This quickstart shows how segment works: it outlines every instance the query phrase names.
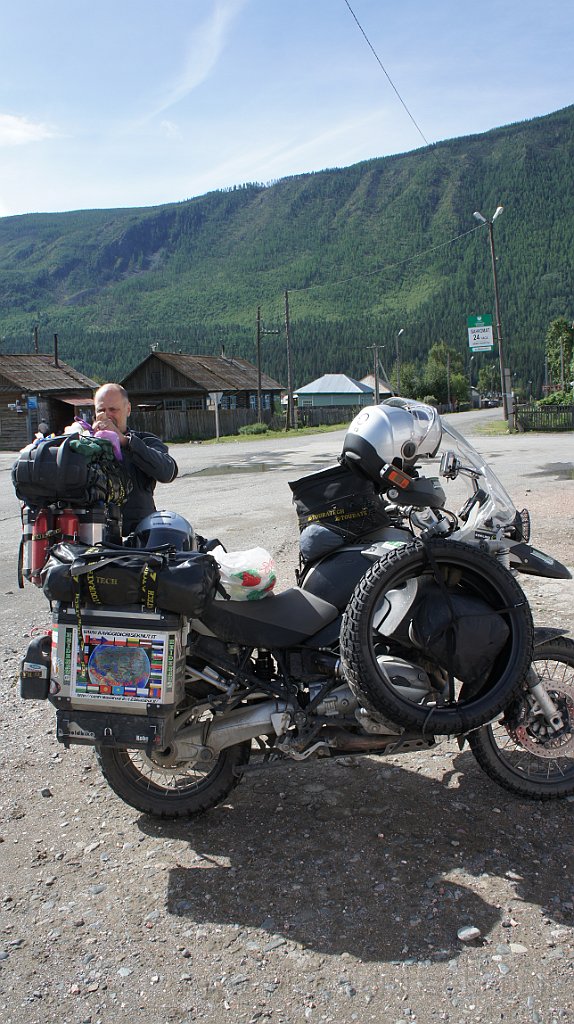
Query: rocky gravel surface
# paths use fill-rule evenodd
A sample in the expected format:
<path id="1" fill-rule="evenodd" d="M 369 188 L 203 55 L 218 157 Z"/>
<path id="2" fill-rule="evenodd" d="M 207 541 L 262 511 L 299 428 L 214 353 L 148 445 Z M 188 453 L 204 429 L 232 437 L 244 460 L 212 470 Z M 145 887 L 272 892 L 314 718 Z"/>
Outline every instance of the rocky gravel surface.
<path id="1" fill-rule="evenodd" d="M 0 1019 L 5 1024 L 93 1024 L 187 1022 L 384 1022 L 388 1024 L 495 1022 L 565 1024 L 574 1020 L 574 800 L 543 805 L 514 797 L 487 780 L 469 752 L 446 740 L 429 752 L 380 759 L 348 757 L 336 762 L 284 765 L 248 775 L 222 806 L 189 823 L 159 823 L 128 808 L 104 784 L 89 748 L 72 747 L 68 752 L 55 741 L 52 706 L 20 700 L 15 682 L 18 662 L 31 634 L 48 620 L 45 600 L 30 587 L 21 593 L 12 585 L 12 566 L 2 575 L 0 867 Z M 539 523 L 539 546 L 573 565 L 574 479 L 560 480 L 527 496 Z M 525 581 L 538 621 L 574 626 L 572 584 Z M 276 535 L 281 563 L 293 572 L 294 543 Z"/>

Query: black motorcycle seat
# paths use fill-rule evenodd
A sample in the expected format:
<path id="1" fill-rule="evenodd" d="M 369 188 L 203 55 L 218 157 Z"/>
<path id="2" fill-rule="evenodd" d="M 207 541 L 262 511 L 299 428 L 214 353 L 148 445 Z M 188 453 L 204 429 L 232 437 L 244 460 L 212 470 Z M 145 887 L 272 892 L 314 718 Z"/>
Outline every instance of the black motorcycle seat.
<path id="1" fill-rule="evenodd" d="M 268 649 L 295 646 L 304 642 L 337 618 L 340 614 L 337 608 L 321 598 L 296 588 L 291 588 L 278 594 L 273 594 L 256 601 L 213 601 L 201 616 L 201 621 L 215 636 L 226 642 L 234 642 L 253 647 Z"/>

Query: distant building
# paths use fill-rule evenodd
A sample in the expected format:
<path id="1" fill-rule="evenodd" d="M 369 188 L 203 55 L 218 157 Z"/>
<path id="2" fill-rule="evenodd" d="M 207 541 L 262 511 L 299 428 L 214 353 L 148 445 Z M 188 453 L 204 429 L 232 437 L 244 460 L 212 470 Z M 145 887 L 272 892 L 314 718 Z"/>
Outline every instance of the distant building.
<path id="1" fill-rule="evenodd" d="M 33 440 L 40 424 L 44 424 L 50 433 L 60 434 L 73 420 L 75 415 L 89 416 L 93 408 L 93 393 L 98 387 L 97 383 L 58 359 L 56 355 L 35 354 L 0 354 L 0 451 L 17 451 Z"/>
<path id="2" fill-rule="evenodd" d="M 120 381 L 129 394 L 132 407 L 167 410 L 207 409 L 216 399 L 221 409 L 257 409 L 259 379 L 258 368 L 246 360 L 235 357 L 198 355 L 154 351 Z M 261 372 L 260 385 L 262 410 L 273 409 L 275 400 L 280 398 L 281 384 Z"/>
<path id="3" fill-rule="evenodd" d="M 381 377 L 379 377 L 378 385 L 379 391 L 379 400 L 381 401 L 395 394 L 395 393 L 389 382 Z M 362 378 L 360 382 L 372 388 L 374 397 L 375 389 L 375 378 L 373 373 Z"/>
<path id="4" fill-rule="evenodd" d="M 297 389 L 295 395 L 297 400 L 298 408 L 311 407 L 342 406 L 355 406 L 360 407 L 373 404 L 374 396 L 374 388 L 356 380 L 344 374 L 327 374 Z"/>

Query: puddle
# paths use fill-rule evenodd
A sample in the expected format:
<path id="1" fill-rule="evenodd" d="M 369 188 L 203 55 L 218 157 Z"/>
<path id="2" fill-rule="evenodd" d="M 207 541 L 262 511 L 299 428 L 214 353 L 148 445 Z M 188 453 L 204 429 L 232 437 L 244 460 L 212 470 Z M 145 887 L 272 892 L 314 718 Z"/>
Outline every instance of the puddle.
<path id="1" fill-rule="evenodd" d="M 278 466 L 270 463 L 248 463 L 246 464 L 221 464 L 204 468 L 188 474 L 194 476 L 203 476 L 226 475 L 241 473 L 257 473 L 264 472 L 279 468 Z"/>
<path id="2" fill-rule="evenodd" d="M 556 463 L 554 464 L 549 464 L 540 471 L 533 474 L 528 474 L 531 476 L 538 477 L 550 474 L 558 479 L 569 480 L 574 480 L 574 465 L 571 463 Z"/>
<path id="3" fill-rule="evenodd" d="M 312 458 L 310 464 L 299 466 L 286 462 L 249 462 L 230 464 L 218 464 L 206 467 L 195 471 L 191 471 L 180 474 L 180 478 L 184 476 L 208 476 L 227 475 L 247 473 L 260 473 L 280 470 L 296 472 L 301 476 L 317 471 L 317 466 L 332 465 L 336 462 L 332 456 L 319 455 Z"/>

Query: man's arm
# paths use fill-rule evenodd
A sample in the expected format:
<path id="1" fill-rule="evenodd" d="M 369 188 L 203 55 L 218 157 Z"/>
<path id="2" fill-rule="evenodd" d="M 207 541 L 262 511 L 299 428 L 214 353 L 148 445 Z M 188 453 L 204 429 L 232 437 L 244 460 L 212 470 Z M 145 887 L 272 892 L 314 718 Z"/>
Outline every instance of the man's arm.
<path id="1" fill-rule="evenodd" d="M 157 437 L 153 435 L 145 435 L 142 439 L 132 432 L 129 436 L 128 449 L 135 465 L 147 475 L 161 483 L 168 483 L 176 478 L 178 471 L 177 463 L 169 454 L 168 447 Z"/>

